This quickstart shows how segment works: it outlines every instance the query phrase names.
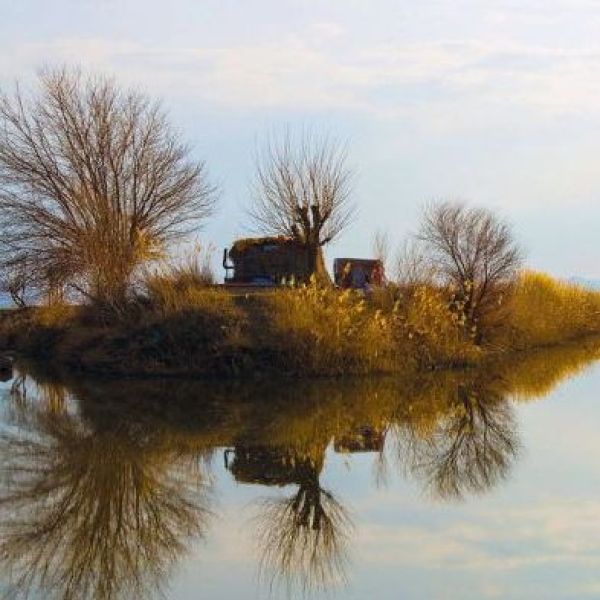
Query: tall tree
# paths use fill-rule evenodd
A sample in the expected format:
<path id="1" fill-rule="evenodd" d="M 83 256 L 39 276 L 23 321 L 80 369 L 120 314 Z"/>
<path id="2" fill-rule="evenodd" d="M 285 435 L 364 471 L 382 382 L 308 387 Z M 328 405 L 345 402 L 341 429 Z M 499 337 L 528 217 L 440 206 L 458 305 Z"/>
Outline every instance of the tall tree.
<path id="1" fill-rule="evenodd" d="M 84 75 L 77 71 L 62 69 L 45 71 L 39 76 L 39 89 L 36 95 L 23 94 L 18 85 L 14 94 L 0 96 L 0 268 L 8 271 L 26 263 L 29 277 L 44 292 L 68 287 L 75 288 L 93 300 L 115 305 L 124 299 L 132 274 L 141 263 L 164 252 L 169 243 L 196 227 L 210 213 L 214 203 L 214 189 L 208 181 L 205 165 L 190 158 L 188 148 L 170 125 L 161 107 L 141 93 L 122 89 L 112 79 Z"/>
<path id="2" fill-rule="evenodd" d="M 297 140 L 287 131 L 282 137 L 269 140 L 258 156 L 253 201 L 250 213 L 256 225 L 267 234 L 285 236 L 296 240 L 308 250 L 309 268 L 321 282 L 329 279 L 324 263 L 322 248 L 337 238 L 349 224 L 354 214 L 354 207 L 350 200 L 350 185 L 351 173 L 347 165 L 345 148 L 330 138 L 317 138 L 306 133 Z"/>
<path id="3" fill-rule="evenodd" d="M 429 207 L 425 211 L 420 232 L 418 237 L 438 277 L 454 291 L 454 304 L 470 333 L 478 342 L 482 341 L 484 330 L 499 325 L 510 289 L 522 264 L 522 254 L 509 225 L 490 211 L 483 208 L 469 207 L 460 203 L 443 202 Z"/>

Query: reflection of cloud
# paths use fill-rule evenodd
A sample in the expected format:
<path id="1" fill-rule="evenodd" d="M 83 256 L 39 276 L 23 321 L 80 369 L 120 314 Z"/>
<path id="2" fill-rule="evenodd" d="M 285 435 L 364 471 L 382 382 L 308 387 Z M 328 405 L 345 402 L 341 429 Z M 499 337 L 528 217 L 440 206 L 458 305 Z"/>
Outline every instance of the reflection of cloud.
<path id="1" fill-rule="evenodd" d="M 533 566 L 574 564 L 596 567 L 600 566 L 600 502 L 578 502 L 573 501 L 541 505 L 530 508 L 503 508 L 496 511 L 474 509 L 464 521 L 458 522 L 447 513 L 444 520 L 429 524 L 415 525 L 369 524 L 358 529 L 356 548 L 361 548 L 361 559 L 373 564 L 394 566 L 400 568 L 438 568 L 498 571 L 520 569 Z"/>

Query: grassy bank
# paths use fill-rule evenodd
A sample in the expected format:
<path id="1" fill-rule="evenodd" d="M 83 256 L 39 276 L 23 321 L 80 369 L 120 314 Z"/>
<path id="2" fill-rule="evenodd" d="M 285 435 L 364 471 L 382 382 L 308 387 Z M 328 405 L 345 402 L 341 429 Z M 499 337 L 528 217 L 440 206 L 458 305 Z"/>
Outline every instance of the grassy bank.
<path id="1" fill-rule="evenodd" d="M 160 375 L 239 376 L 260 373 L 275 373 L 300 376 L 389 373 L 478 364 L 490 356 L 561 344 L 600 333 L 600 294 L 560 282 L 538 273 L 523 272 L 511 293 L 505 298 L 500 321 L 489 327 L 484 343 L 476 344 L 453 308 L 449 291 L 428 286 L 382 288 L 367 299 L 352 291 L 342 292 L 310 286 L 255 295 L 235 297 L 220 289 L 199 285 L 193 281 L 171 281 L 165 278 L 149 281 L 145 294 L 132 301 L 116 317 L 90 307 L 52 306 L 0 315 L 0 346 L 71 369 L 118 375 Z"/>

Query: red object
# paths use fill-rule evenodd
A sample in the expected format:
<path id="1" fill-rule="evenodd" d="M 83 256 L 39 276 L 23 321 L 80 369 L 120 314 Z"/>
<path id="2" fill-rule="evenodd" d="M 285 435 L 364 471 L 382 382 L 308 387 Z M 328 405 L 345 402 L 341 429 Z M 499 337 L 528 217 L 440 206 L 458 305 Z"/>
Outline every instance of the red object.
<path id="1" fill-rule="evenodd" d="M 375 286 L 380 286 L 384 284 L 385 280 L 384 268 L 382 262 L 376 259 L 339 258 L 334 260 L 334 272 L 335 284 L 342 289 L 363 289 L 370 285 Z"/>

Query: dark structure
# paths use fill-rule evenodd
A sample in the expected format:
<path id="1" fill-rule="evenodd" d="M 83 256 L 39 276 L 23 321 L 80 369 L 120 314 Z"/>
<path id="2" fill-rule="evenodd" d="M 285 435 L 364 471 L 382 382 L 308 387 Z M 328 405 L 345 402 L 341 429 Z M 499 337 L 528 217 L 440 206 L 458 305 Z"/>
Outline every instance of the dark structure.
<path id="1" fill-rule="evenodd" d="M 230 284 L 246 284 L 270 286 L 290 282 L 304 282 L 310 279 L 311 274 L 311 264 L 309 252 L 306 246 L 290 238 L 285 237 L 244 238 L 235 242 L 231 249 L 224 251 L 223 265 L 226 271 L 225 283 Z"/>
<path id="2" fill-rule="evenodd" d="M 334 445 L 334 450 L 339 453 L 379 452 L 383 451 L 386 431 L 372 426 L 367 425 L 361 427 L 354 431 L 349 432 L 335 438 Z"/>
<path id="3" fill-rule="evenodd" d="M 0 356 L 0 382 L 5 382 L 10 381 L 13 377 L 13 369 L 12 362 L 9 358 L 4 356 Z"/>
<path id="4" fill-rule="evenodd" d="M 324 448 L 315 464 L 309 457 L 298 456 L 293 450 L 279 447 L 235 445 L 235 448 L 226 450 L 224 455 L 226 468 L 231 472 L 237 482 L 270 486 L 284 486 L 300 483 L 308 478 L 317 477 L 323 466 Z"/>
<path id="5" fill-rule="evenodd" d="M 331 280 L 325 266 L 322 250 L 319 248 L 316 262 L 309 246 L 290 237 L 276 237 L 248 238 L 237 240 L 229 250 L 225 249 L 223 257 L 223 266 L 226 272 L 225 283 L 229 285 L 269 287 L 284 284 L 307 283 L 314 274 L 320 284 L 331 284 Z M 339 258 L 334 260 L 335 286 L 344 289 L 364 289 L 370 286 L 382 285 L 385 280 L 383 262 L 375 259 Z"/>

